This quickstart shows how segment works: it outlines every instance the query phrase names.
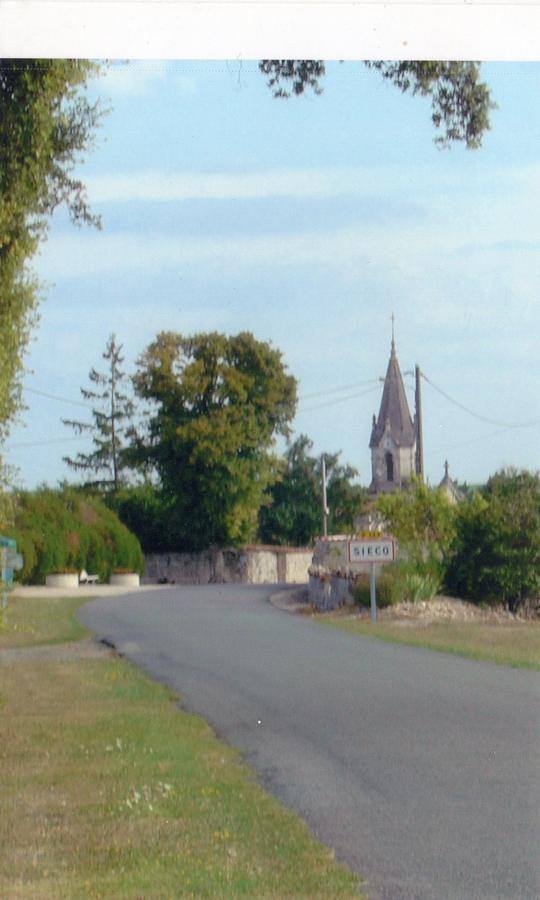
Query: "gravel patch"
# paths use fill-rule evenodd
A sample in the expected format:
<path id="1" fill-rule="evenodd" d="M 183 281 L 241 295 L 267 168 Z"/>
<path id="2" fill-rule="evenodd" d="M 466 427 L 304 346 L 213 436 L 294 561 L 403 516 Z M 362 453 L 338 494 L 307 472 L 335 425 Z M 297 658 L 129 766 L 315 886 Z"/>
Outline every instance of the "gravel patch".
<path id="1" fill-rule="evenodd" d="M 377 610 L 378 619 L 404 625 L 427 625 L 437 622 L 464 622 L 494 624 L 526 623 L 530 618 L 509 612 L 501 606 L 482 608 L 470 602 L 443 595 L 439 595 L 428 601 L 402 603 Z M 310 605 L 307 587 L 282 590 L 270 597 L 271 603 L 278 608 L 291 613 L 317 615 L 316 610 Z M 336 615 L 348 614 L 354 618 L 370 618 L 370 610 L 351 607 L 337 610 Z"/>

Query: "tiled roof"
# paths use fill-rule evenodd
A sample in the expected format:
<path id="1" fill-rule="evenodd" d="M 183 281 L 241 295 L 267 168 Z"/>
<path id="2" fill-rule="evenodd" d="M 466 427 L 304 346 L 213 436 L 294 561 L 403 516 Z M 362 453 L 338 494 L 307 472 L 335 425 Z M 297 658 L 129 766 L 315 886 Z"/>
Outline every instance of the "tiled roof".
<path id="1" fill-rule="evenodd" d="M 391 354 L 385 379 L 379 415 L 377 420 L 373 427 L 370 443 L 370 447 L 377 446 L 381 441 L 388 422 L 391 435 L 398 447 L 410 447 L 414 446 L 416 438 L 414 425 L 409 410 L 402 378 L 395 350 L 394 342 L 392 342 Z"/>

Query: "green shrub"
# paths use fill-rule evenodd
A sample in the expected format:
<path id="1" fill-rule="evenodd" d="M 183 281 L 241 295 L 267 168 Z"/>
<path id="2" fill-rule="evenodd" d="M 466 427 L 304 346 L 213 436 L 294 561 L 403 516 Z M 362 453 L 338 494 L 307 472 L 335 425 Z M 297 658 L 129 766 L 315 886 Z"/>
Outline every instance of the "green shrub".
<path id="1" fill-rule="evenodd" d="M 129 530 L 136 535 L 142 547 L 145 552 L 164 552 L 179 549 L 174 533 L 174 511 L 171 507 L 171 503 L 153 485 L 139 485 L 141 486 L 123 488 L 117 492 L 106 495 L 105 501 Z"/>
<path id="2" fill-rule="evenodd" d="M 508 469 L 497 472 L 470 502 L 460 505 L 457 521 L 457 532 L 447 557 L 446 586 L 450 592 L 478 603 L 504 603 L 512 612 L 522 607 L 533 606 L 540 596 L 540 474 Z"/>
<path id="3" fill-rule="evenodd" d="M 390 570 L 392 567 L 387 567 L 377 576 L 376 585 L 376 598 L 378 608 L 384 608 L 393 605 L 400 600 L 395 600 L 395 593 L 393 589 L 393 576 Z M 363 573 L 355 577 L 355 583 L 352 591 L 355 602 L 362 607 L 369 608 L 371 603 L 370 596 L 370 576 Z"/>
<path id="4" fill-rule="evenodd" d="M 403 602 L 415 602 L 429 601 L 440 589 L 441 582 L 436 566 L 432 560 L 422 563 L 415 561 L 401 560 L 387 566 L 377 576 L 376 588 L 377 606 L 383 608 Z M 370 607 L 370 577 L 366 573 L 356 577 L 353 593 L 355 601 L 361 606 Z"/>
<path id="5" fill-rule="evenodd" d="M 106 580 L 114 567 L 120 566 L 141 573 L 144 566 L 144 559 L 139 542 L 119 520 L 113 511 L 97 498 L 72 488 L 57 490 L 44 488 L 33 492 L 24 491 L 18 494 L 15 515 L 15 526 L 11 531 L 17 542 L 17 547 L 24 557 L 24 567 L 17 575 L 17 579 L 25 583 L 43 584 L 48 573 L 70 570 L 78 572 L 84 569 L 93 574 L 98 574 L 101 581 Z"/>
<path id="6" fill-rule="evenodd" d="M 400 587 L 403 601 L 406 601 L 414 603 L 428 601 L 432 599 L 440 590 L 440 581 L 433 574 L 428 571 L 423 572 L 412 570 L 403 572 Z"/>

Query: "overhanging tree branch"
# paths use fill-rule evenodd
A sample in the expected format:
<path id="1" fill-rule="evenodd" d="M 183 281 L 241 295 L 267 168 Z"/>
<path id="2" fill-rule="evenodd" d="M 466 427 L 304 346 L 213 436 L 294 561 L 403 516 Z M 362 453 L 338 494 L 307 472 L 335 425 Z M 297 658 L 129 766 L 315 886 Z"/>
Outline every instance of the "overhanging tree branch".
<path id="1" fill-rule="evenodd" d="M 377 71 L 402 92 L 431 98 L 433 124 L 438 132 L 434 140 L 439 147 L 446 147 L 455 142 L 464 142 L 468 149 L 475 149 L 480 146 L 484 135 L 490 126 L 489 112 L 496 107 L 491 98 L 489 87 L 480 78 L 480 65 L 476 62 L 434 61 L 365 61 L 366 66 Z M 309 88 L 317 94 L 322 94 L 321 81 L 326 73 L 325 62 L 320 60 L 261 60 L 259 67 L 275 97 L 282 98 L 303 95 Z"/>

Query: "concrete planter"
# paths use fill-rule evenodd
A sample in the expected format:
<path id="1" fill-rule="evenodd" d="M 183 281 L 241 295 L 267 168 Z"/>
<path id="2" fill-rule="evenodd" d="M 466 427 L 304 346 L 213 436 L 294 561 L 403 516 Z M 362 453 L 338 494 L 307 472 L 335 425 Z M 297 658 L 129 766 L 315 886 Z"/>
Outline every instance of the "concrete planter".
<path id="1" fill-rule="evenodd" d="M 65 589 L 78 588 L 79 584 L 79 578 L 78 573 L 52 573 L 46 576 L 46 586 L 49 587 L 60 588 Z"/>
<path id="2" fill-rule="evenodd" d="M 114 573 L 110 575 L 109 584 L 114 586 L 131 587 L 138 587 L 140 584 L 140 576 L 136 573 Z"/>

